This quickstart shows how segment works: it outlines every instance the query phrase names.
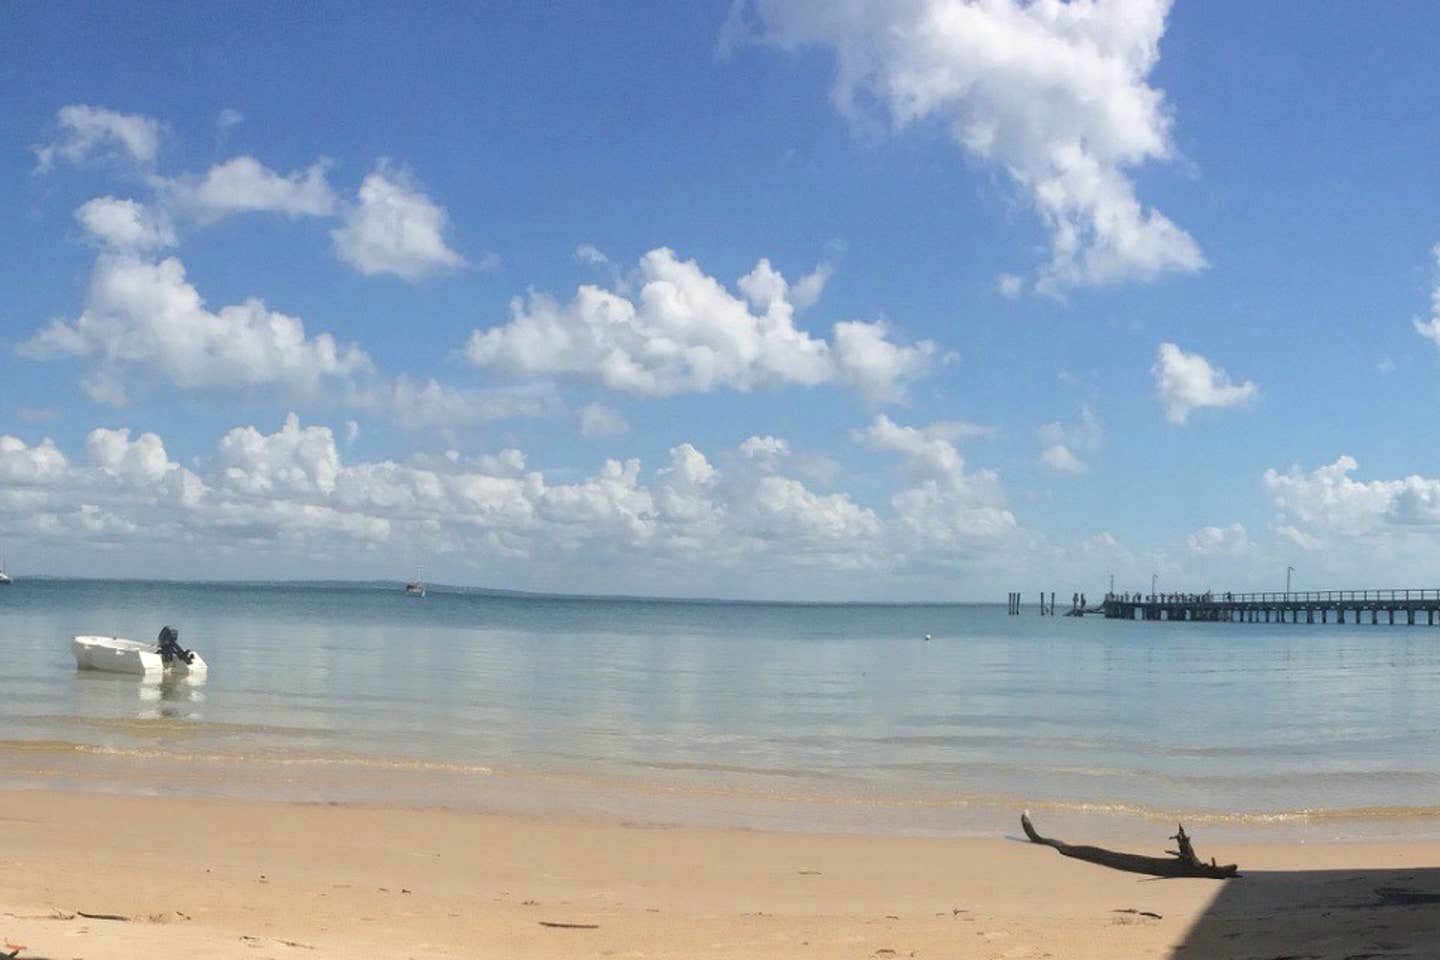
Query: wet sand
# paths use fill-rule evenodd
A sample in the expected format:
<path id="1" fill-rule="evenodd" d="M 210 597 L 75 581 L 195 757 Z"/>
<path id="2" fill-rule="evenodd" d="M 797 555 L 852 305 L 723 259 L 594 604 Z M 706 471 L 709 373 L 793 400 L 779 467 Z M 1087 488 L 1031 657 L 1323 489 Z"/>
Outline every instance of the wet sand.
<path id="1" fill-rule="evenodd" d="M 1440 843 L 1211 844 L 1196 830 L 1199 853 L 1240 863 L 1247 876 L 1238 881 L 1150 880 L 1062 858 L 1048 849 L 1004 839 L 815 835 L 373 806 L 128 796 L 41 790 L 0 792 L 0 942 L 21 947 L 20 958 L 473 958 L 626 957 L 725 958 L 1024 958 L 1421 956 L 1440 939 Z M 1158 852 L 1165 840 L 1161 831 L 1124 844 L 1137 852 Z"/>

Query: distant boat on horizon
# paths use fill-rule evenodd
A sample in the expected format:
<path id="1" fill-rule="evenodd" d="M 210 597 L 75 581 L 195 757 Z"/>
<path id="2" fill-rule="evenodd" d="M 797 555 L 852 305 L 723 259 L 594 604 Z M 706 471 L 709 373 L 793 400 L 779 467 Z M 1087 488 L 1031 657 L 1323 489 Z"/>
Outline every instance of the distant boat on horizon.
<path id="1" fill-rule="evenodd" d="M 422 598 L 426 596 L 426 585 L 423 579 L 423 569 L 417 563 L 416 570 L 416 574 L 413 580 L 405 584 L 405 594 Z"/>
<path id="2" fill-rule="evenodd" d="M 12 578 L 5 572 L 3 555 L 0 555 L 0 585 L 9 585 L 13 583 Z"/>

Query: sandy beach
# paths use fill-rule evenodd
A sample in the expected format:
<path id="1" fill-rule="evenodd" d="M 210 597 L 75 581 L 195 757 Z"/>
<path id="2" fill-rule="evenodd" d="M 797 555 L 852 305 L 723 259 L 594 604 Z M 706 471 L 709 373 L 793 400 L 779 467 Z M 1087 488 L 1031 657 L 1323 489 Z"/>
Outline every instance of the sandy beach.
<path id="1" fill-rule="evenodd" d="M 1005 839 L 933 839 L 753 832 L 415 809 L 9 790 L 0 795 L 0 939 L 23 958 L 218 958 L 929 957 L 1022 958 L 1418 956 L 1417 949 L 1440 942 L 1440 844 L 1208 844 L 1196 837 L 1201 854 L 1241 863 L 1246 876 L 1238 881 L 1151 880 L 1065 859 L 1050 850 Z M 1137 837 L 1133 849 L 1155 852 L 1164 837 Z"/>

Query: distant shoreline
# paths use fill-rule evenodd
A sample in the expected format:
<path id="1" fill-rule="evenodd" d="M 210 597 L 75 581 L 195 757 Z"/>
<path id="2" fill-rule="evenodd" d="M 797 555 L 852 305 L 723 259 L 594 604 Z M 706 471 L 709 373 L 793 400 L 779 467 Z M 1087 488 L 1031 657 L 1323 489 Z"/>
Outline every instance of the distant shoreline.
<path id="1" fill-rule="evenodd" d="M 668 603 L 688 605 L 731 605 L 809 607 L 1003 607 L 1000 601 L 978 600 L 774 600 L 719 597 L 616 594 L 556 593 L 449 584 L 425 581 L 430 593 L 555 601 Z M 152 577 L 85 577 L 49 574 L 23 574 L 15 574 L 17 584 L 23 582 L 165 585 L 172 586 L 240 588 L 379 589 L 402 590 L 407 581 L 402 579 L 392 580 L 295 579 L 263 580 L 184 579 Z"/>

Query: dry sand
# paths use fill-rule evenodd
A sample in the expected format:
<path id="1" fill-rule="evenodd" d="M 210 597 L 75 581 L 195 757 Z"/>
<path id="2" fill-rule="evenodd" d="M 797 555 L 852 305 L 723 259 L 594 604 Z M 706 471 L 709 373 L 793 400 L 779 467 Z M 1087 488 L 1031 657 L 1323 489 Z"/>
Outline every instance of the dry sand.
<path id="1" fill-rule="evenodd" d="M 931 839 L 793 834 L 556 820 L 436 810 L 143 797 L 43 791 L 0 791 L 0 942 L 22 946 L 20 958 L 106 960 L 192 958 L 807 958 L 1311 958 L 1440 956 L 1440 869 L 1440 844 L 1209 845 L 1198 831 L 1198 852 L 1241 864 L 1247 875 L 1238 881 L 1150 880 L 1062 858 L 1052 850 L 1005 839 Z M 1164 843 L 1163 832 L 1124 845 L 1151 853 Z"/>

